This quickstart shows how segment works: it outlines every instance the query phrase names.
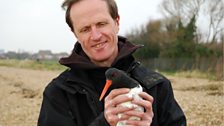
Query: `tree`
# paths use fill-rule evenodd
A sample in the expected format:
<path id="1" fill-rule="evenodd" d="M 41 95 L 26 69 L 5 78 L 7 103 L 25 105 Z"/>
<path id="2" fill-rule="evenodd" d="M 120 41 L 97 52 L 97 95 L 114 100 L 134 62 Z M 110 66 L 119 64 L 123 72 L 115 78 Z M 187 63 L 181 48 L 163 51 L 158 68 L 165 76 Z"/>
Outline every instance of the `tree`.
<path id="1" fill-rule="evenodd" d="M 150 58 L 154 58 L 159 56 L 160 50 L 160 45 L 164 39 L 163 38 L 163 32 L 161 28 L 161 21 L 159 20 L 151 20 L 144 26 L 142 26 L 141 30 L 136 30 L 131 32 L 126 35 L 130 40 L 131 41 L 136 43 L 137 44 L 141 44 L 145 46 L 140 50 L 138 50 L 135 54 L 135 56 L 142 59 L 143 58 L 145 59 Z"/>
<path id="2" fill-rule="evenodd" d="M 172 17 L 177 18 L 178 22 L 180 20 L 183 24 L 187 24 L 192 18 L 194 16 L 198 17 L 197 16 L 199 15 L 200 9 L 202 5 L 205 1 L 206 0 L 164 0 L 160 6 L 162 12 L 166 18 Z"/>
<path id="3" fill-rule="evenodd" d="M 224 30 L 224 4 L 223 0 L 207 0 L 207 5 L 204 12 L 208 16 L 210 24 L 209 22 L 209 26 L 207 39 L 207 42 L 211 41 L 212 42 L 218 41 L 217 40 L 218 38 L 217 37 L 219 36 L 221 41 L 221 34 Z"/>
<path id="4" fill-rule="evenodd" d="M 193 16 L 189 23 L 185 27 L 181 21 L 179 21 L 176 29 L 174 30 L 176 34 L 174 41 L 171 42 L 165 46 L 163 47 L 165 47 L 161 52 L 161 57 L 176 58 L 185 57 L 189 58 L 191 57 L 195 57 L 196 50 L 195 49 L 196 45 L 195 38 L 196 29 L 195 20 L 196 22 L 195 16 Z M 167 29 L 167 33 L 169 33 L 170 32 L 169 29 Z M 173 28 L 172 31 L 170 31 L 173 32 Z"/>
<path id="5" fill-rule="evenodd" d="M 197 29 L 197 35 L 198 35 L 196 39 L 198 43 L 201 38 L 202 41 L 202 39 L 207 42 L 221 41 L 221 32 L 224 31 L 224 1 L 222 0 L 164 0 L 160 6 L 162 12 L 166 18 L 174 17 L 175 18 L 179 21 L 180 20 L 185 25 L 189 22 L 193 15 L 196 16 L 196 21 L 199 25 L 198 18 L 203 16 L 203 20 L 209 24 L 209 25 L 206 31 L 207 35 L 204 35 L 199 32 L 204 32 Z M 205 36 L 204 39 L 200 36 Z"/>

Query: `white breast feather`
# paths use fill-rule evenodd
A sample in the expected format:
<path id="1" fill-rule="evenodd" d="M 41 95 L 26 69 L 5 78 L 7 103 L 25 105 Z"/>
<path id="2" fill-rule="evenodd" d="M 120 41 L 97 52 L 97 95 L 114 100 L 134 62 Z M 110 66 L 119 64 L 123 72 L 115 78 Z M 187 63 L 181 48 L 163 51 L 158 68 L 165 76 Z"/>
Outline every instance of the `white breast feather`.
<path id="1" fill-rule="evenodd" d="M 140 86 L 141 87 L 137 87 L 130 90 L 129 93 L 125 94 L 126 95 L 129 97 L 133 97 L 135 99 L 143 99 L 138 95 L 141 91 L 142 93 L 142 87 Z M 130 102 L 123 102 L 125 103 L 121 103 L 120 106 L 130 108 L 136 107 L 136 109 L 134 110 L 139 111 L 144 111 L 144 108 L 141 106 L 139 106 Z M 125 125 L 125 122 L 123 121 L 119 121 L 121 122 L 118 122 L 116 126 L 132 126 L 130 125 Z M 140 120 L 140 118 L 132 116 L 132 117 L 129 118 L 129 120 Z M 123 114 L 118 114 L 119 119 L 121 117 L 122 117 Z"/>

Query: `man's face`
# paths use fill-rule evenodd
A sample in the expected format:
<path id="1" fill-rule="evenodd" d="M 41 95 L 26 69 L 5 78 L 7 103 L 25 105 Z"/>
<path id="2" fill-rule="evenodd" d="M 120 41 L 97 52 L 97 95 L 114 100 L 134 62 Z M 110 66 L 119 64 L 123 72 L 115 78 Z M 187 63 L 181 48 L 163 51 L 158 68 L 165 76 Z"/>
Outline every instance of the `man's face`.
<path id="1" fill-rule="evenodd" d="M 73 5 L 70 12 L 71 18 L 73 24 L 74 32 L 84 51 L 88 56 L 92 62 L 98 65 L 103 66 L 110 66 L 113 61 L 116 57 L 118 52 L 118 48 L 117 43 L 118 42 L 117 35 L 119 29 L 118 20 L 113 20 L 111 16 L 108 9 L 106 2 L 102 0 L 83 0 Z"/>

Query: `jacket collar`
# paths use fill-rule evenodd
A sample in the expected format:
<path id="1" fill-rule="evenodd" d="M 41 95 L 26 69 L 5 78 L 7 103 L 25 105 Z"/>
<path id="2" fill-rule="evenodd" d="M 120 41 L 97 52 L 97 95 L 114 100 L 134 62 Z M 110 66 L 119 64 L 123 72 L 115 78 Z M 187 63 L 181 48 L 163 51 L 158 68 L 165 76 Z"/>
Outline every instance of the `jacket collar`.
<path id="1" fill-rule="evenodd" d="M 72 69 L 81 69 L 85 70 L 96 69 L 101 68 L 90 61 L 90 60 L 81 47 L 81 46 L 77 41 L 72 52 L 70 56 L 65 58 L 61 58 L 59 61 L 59 63 L 68 67 Z M 136 51 L 136 49 L 140 48 L 142 46 L 140 45 L 135 45 L 131 43 L 124 37 L 118 36 L 118 44 L 119 52 L 117 57 L 113 63 L 112 62 L 112 66 L 114 66 L 122 59 L 130 55 Z"/>

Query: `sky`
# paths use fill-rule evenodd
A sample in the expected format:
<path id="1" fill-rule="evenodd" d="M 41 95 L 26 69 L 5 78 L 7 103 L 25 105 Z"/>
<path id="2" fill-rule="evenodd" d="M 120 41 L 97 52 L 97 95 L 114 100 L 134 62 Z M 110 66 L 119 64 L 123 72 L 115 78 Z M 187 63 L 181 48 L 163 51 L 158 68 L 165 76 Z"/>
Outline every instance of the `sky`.
<path id="1" fill-rule="evenodd" d="M 70 30 L 65 21 L 64 15 L 65 11 L 60 7 L 63 0 L 0 0 L 0 50 L 8 51 L 25 52 L 35 53 L 41 50 L 50 50 L 54 53 L 65 52 L 70 53 L 73 48 L 76 41 L 76 38 Z M 158 7 L 162 0 L 116 0 L 118 6 L 120 17 L 120 28 L 119 35 L 124 35 L 128 32 L 135 28 L 137 28 L 144 24 L 151 19 L 157 19 L 162 17 Z"/>

